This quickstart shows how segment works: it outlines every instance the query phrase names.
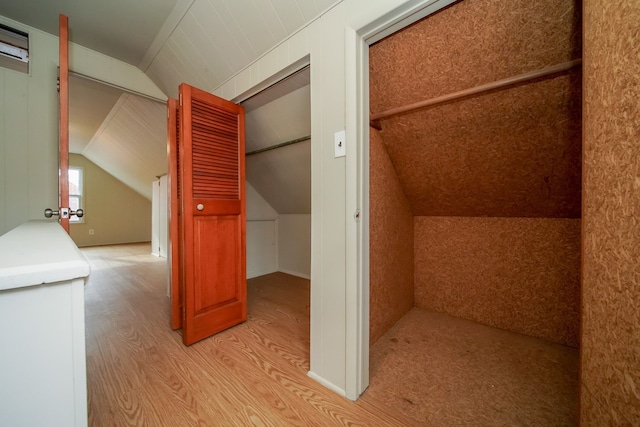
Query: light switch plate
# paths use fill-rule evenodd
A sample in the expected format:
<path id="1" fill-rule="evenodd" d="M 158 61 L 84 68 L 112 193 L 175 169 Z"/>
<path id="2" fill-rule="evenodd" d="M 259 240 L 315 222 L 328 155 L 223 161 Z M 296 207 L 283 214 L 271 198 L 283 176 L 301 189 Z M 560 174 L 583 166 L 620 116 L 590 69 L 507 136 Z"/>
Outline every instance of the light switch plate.
<path id="1" fill-rule="evenodd" d="M 334 142 L 335 156 L 336 158 L 340 157 L 344 157 L 346 155 L 345 140 L 346 133 L 345 130 L 341 130 L 343 131 L 336 132 L 334 135 Z"/>

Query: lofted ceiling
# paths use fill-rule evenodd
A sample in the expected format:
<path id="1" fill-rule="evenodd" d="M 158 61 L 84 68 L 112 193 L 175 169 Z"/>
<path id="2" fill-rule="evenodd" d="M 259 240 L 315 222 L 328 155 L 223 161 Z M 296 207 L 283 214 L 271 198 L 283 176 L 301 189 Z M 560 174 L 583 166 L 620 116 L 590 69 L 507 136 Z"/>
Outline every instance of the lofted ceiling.
<path id="1" fill-rule="evenodd" d="M 100 127 L 113 108 L 123 92 L 119 89 L 71 74 L 69 80 L 69 112 L 70 116 L 69 129 L 70 134 L 69 141 L 69 151 L 73 153 L 82 154 L 84 150 Z"/>
<path id="2" fill-rule="evenodd" d="M 57 36 L 59 12 L 69 17 L 70 41 L 139 67 L 167 96 L 176 97 L 179 84 L 185 82 L 211 92 L 264 54 L 339 2 L 334 0 L 117 0 L 106 2 L 79 0 L 21 0 L 0 0 L 0 15 Z M 166 172 L 166 129 L 164 108 L 150 100 L 123 93 L 116 89 L 93 84 L 73 78 L 70 88 L 70 150 L 83 155 L 146 197 L 151 198 L 151 181 Z M 247 151 L 310 135 L 309 75 L 307 70 L 262 93 L 244 103 L 247 113 Z M 288 213 L 310 212 L 309 142 L 253 156 L 248 162 L 248 178 L 266 200 Z M 297 199 L 285 203 L 283 194 Z"/>
<path id="3" fill-rule="evenodd" d="M 382 120 L 380 133 L 414 216 L 470 216 L 580 218 L 581 192 L 581 70 L 576 68 L 569 72 L 560 73 L 506 89 L 492 91 L 395 116 Z M 489 0 L 467 0 L 457 3 L 385 39 L 370 47 L 370 103 L 373 114 L 576 59 L 581 57 L 581 27 L 579 2 L 572 0 L 515 0 L 507 5 Z"/>

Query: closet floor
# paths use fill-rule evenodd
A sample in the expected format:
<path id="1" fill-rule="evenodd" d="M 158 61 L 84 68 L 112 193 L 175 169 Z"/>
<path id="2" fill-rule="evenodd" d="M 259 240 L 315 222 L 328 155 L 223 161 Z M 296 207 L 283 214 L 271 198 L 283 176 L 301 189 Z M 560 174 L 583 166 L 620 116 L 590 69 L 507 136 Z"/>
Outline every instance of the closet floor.
<path id="1" fill-rule="evenodd" d="M 393 408 L 423 425 L 440 426 L 475 425 L 480 426 L 564 426 L 577 425 L 578 405 L 579 353 L 576 349 L 438 313 L 414 308 L 372 346 L 370 353 L 370 385 L 365 395 Z"/>

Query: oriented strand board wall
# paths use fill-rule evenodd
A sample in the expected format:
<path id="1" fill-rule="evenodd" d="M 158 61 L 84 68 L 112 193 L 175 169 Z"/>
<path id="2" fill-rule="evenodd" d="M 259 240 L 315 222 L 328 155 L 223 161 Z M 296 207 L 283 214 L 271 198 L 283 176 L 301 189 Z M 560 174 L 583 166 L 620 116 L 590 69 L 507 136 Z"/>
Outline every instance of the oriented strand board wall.
<path id="1" fill-rule="evenodd" d="M 582 365 L 581 402 L 581 426 L 640 425 L 640 103 L 640 3 L 636 0 L 585 0 L 585 13 L 584 192 L 584 232 Z"/>
<path id="2" fill-rule="evenodd" d="M 373 112 L 377 112 L 483 84 L 581 57 L 581 38 L 580 3 L 574 0 L 514 0 L 507 2 L 498 2 L 491 0 L 463 0 L 414 24 L 370 47 L 370 107 Z"/>
<path id="3" fill-rule="evenodd" d="M 579 343 L 580 242 L 580 219 L 505 218 L 420 217 L 415 217 L 415 306 L 428 309 L 575 347 Z"/>
<path id="4" fill-rule="evenodd" d="M 407 312 L 414 306 L 413 291 L 414 286 L 413 261 L 413 217 L 393 166 L 383 146 L 380 135 L 374 128 L 370 131 L 370 159 L 372 165 L 370 172 L 370 344 L 374 343 Z"/>
<path id="5" fill-rule="evenodd" d="M 416 215 L 435 216 L 491 216 L 579 218 L 581 206 L 581 117 L 580 70 L 568 75 L 523 86 L 390 119 L 382 123 L 385 146 L 397 169 L 406 194 Z"/>
<path id="6" fill-rule="evenodd" d="M 393 117 L 382 121 L 382 133 L 385 145 L 397 171 L 415 215 L 454 216 L 580 217 L 581 153 L 581 72 L 577 68 L 569 73 L 515 87 Z M 490 0 L 463 0 L 370 47 L 371 111 L 377 112 L 465 89 L 575 59 L 581 57 L 580 5 L 573 0 L 555 0 L 498 2 Z"/>
<path id="7" fill-rule="evenodd" d="M 419 306 L 573 346 L 579 345 L 580 245 L 582 125 L 582 74 L 580 68 L 554 76 L 382 120 L 382 140 L 415 217 L 415 304 Z M 576 59 L 582 57 L 580 0 L 555 0 L 498 2 L 490 0 L 463 0 L 370 47 L 371 111 L 378 112 Z M 378 168 L 372 157 L 371 170 Z"/>

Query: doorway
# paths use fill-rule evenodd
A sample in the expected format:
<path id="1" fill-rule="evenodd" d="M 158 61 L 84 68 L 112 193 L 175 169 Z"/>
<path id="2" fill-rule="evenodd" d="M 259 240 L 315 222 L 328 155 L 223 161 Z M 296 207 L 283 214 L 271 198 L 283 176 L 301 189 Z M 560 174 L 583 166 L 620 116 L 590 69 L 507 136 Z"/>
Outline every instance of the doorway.
<path id="1" fill-rule="evenodd" d="M 300 342 L 291 344 L 303 346 L 306 357 L 304 365 L 309 371 L 309 305 L 311 254 L 311 138 L 310 97 L 310 67 L 306 66 L 240 103 L 245 107 L 246 135 L 247 220 L 247 275 L 249 292 L 248 315 L 252 316 L 252 308 L 262 310 L 251 302 L 252 293 L 268 296 L 273 291 L 274 310 L 291 310 L 292 323 L 283 329 L 293 328 L 290 335 Z M 289 294 L 293 302 L 277 297 L 284 292 Z"/>
<path id="2" fill-rule="evenodd" d="M 540 390 L 555 382 L 565 400 L 551 404 L 543 400 L 554 392 L 540 391 L 534 394 L 544 397 L 537 410 L 529 399 L 523 404 L 504 404 L 502 414 L 527 416 L 540 417 L 538 423 L 550 423 L 546 406 L 560 407 L 558 418 L 571 423 L 577 403 L 577 351 L 579 320 L 580 244 L 580 69 L 574 69 L 504 90 L 451 101 L 448 94 L 580 56 L 580 11 L 570 2 L 532 6 L 524 2 L 512 5 L 503 17 L 486 2 L 469 0 L 451 6 L 395 35 L 385 47 L 385 40 L 367 50 L 370 68 L 371 110 L 375 113 L 426 99 L 442 97 L 447 102 L 437 107 L 399 114 L 372 125 L 370 141 L 370 229 L 371 392 L 377 387 L 375 378 L 383 369 L 379 362 L 422 345 L 441 349 L 433 355 L 412 358 L 414 365 L 396 360 L 396 367 L 406 365 L 409 372 L 394 371 L 390 378 L 418 377 L 422 367 L 439 366 L 442 373 L 452 366 L 459 372 L 472 365 L 474 374 L 483 368 L 475 364 L 486 353 L 482 346 L 457 345 L 467 340 L 466 327 L 475 330 L 468 335 L 484 336 L 505 330 L 528 335 L 526 340 L 555 353 L 554 360 L 563 360 L 562 366 L 544 381 Z M 402 384 L 403 394 L 396 395 L 395 407 L 405 407 L 423 422 L 448 425 L 454 421 L 427 417 L 448 412 L 443 405 L 435 404 L 430 410 L 422 397 L 451 391 L 458 401 L 451 411 L 453 418 L 476 413 L 476 419 L 496 420 L 496 413 L 478 411 L 494 394 L 490 386 L 502 389 L 498 374 L 482 379 L 469 375 L 431 378 Z M 517 382 L 536 369 L 536 362 L 498 353 L 490 357 L 505 362 L 496 366 L 508 382 Z M 525 51 L 518 49 L 517 37 L 533 40 Z M 510 345 L 504 337 L 493 347 L 525 348 Z M 535 38 L 538 31 L 552 36 L 544 40 Z M 526 393 L 510 392 L 511 396 L 522 396 Z M 558 50 L 545 49 L 544 42 Z M 523 379 L 523 388 L 533 383 Z"/>
<path id="3" fill-rule="evenodd" d="M 152 182 L 167 172 L 166 143 L 166 106 L 161 100 L 135 93 L 78 74 L 70 73 L 70 142 L 69 146 L 71 166 L 79 168 L 82 173 L 82 207 L 86 216 L 70 225 L 70 235 L 78 247 L 151 241 L 152 219 Z"/>

